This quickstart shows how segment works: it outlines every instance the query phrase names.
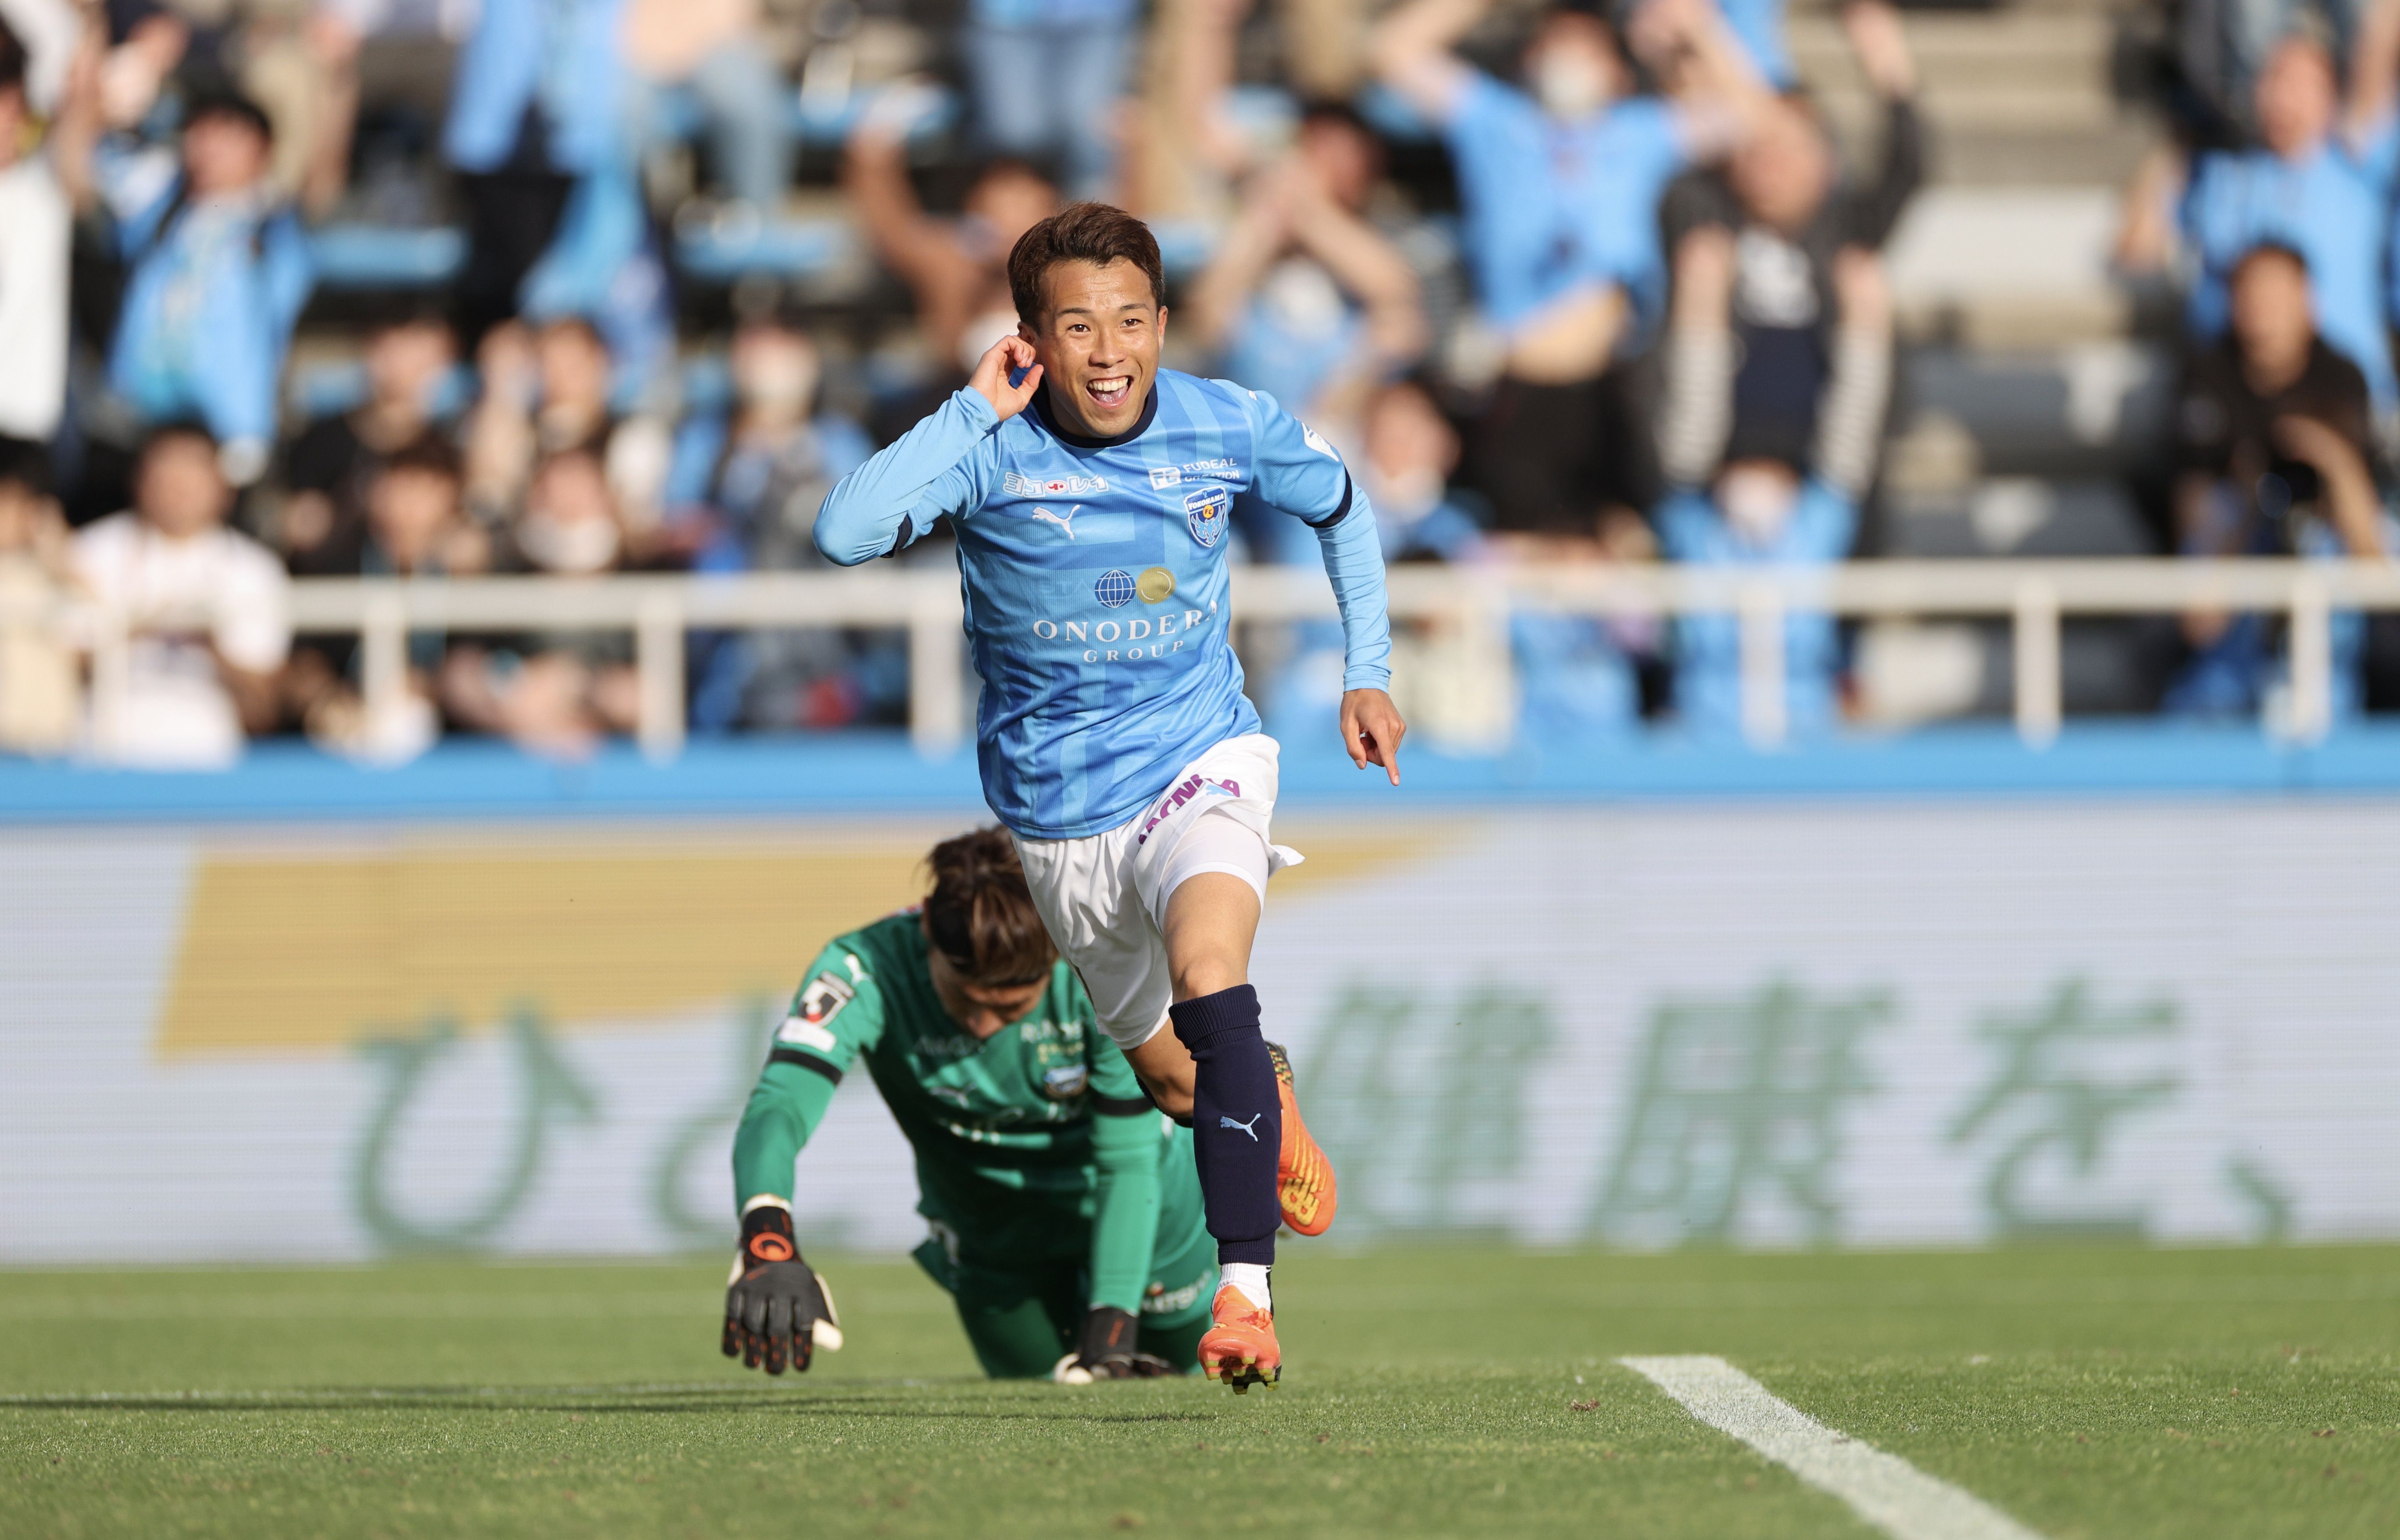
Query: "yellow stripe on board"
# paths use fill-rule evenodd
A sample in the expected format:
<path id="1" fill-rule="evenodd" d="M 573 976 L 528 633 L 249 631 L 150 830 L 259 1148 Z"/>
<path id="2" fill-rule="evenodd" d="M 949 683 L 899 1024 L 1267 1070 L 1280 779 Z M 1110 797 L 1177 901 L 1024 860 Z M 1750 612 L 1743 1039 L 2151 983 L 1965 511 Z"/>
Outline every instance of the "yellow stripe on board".
<path id="1" fill-rule="evenodd" d="M 553 1025 L 653 1017 L 756 990 L 783 994 L 825 941 L 914 900 L 922 849 L 824 854 L 795 849 L 694 853 L 614 850 L 584 856 L 543 847 L 480 851 L 450 849 L 320 858 L 208 857 L 200 864 L 188 905 L 184 940 L 156 1042 L 162 1056 L 237 1049 L 331 1048 L 442 1012 L 469 1026 L 489 1023 L 524 1002 L 535 1003 Z"/>
<path id="2" fill-rule="evenodd" d="M 920 897 L 922 844 L 826 852 L 773 839 L 701 851 L 615 844 L 580 852 L 555 844 L 447 845 L 339 854 L 206 853 L 198 864 L 179 953 L 155 1040 L 161 1057 L 236 1051 L 340 1048 L 375 1032 L 414 1026 L 438 1012 L 472 1029 L 529 1002 L 555 1028 L 661 1017 L 758 991 L 782 997 L 824 942 Z M 1279 904 L 1425 852 L 1425 837 L 1349 829 L 1301 847 L 1311 859 L 1275 879 Z"/>

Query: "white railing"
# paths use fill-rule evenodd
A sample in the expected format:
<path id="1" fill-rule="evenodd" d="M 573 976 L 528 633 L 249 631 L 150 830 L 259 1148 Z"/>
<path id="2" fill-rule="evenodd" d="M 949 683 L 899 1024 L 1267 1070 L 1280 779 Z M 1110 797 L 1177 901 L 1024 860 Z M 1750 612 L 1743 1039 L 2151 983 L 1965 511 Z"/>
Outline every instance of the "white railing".
<path id="1" fill-rule="evenodd" d="M 1506 618 L 1515 608 L 1629 619 L 1727 612 L 1739 618 L 1744 733 L 1754 745 L 1771 748 L 1784 739 L 1784 618 L 1797 611 L 1861 618 L 2006 618 L 2012 623 L 2016 729 L 2030 746 L 2054 739 L 2061 718 L 2059 629 L 2064 617 L 2253 610 L 2290 616 L 2291 686 L 2283 730 L 2304 743 L 2322 738 L 2332 719 L 2330 614 L 2337 609 L 2400 609 L 2400 563 L 2253 559 L 2216 562 L 2118 559 L 2063 561 L 1869 561 L 1817 568 L 1742 569 L 1662 566 L 1398 567 L 1387 575 L 1393 617 L 1480 627 L 1506 652 Z M 411 631 L 626 630 L 634 635 L 643 752 L 665 759 L 679 752 L 684 735 L 684 634 L 692 628 L 894 627 L 908 633 L 911 739 L 928 756 L 952 752 L 966 735 L 967 684 L 957 576 L 945 568 L 709 577 L 504 578 L 456 580 L 312 579 L 292 585 L 293 621 L 300 632 L 360 634 L 368 715 L 391 709 L 406 688 L 406 637 Z M 1237 568 L 1232 600 L 1237 625 L 1334 616 L 1325 576 L 1310 568 Z M 92 649 L 96 712 L 102 715 L 124 667 L 126 621 L 102 613 L 82 618 Z"/>

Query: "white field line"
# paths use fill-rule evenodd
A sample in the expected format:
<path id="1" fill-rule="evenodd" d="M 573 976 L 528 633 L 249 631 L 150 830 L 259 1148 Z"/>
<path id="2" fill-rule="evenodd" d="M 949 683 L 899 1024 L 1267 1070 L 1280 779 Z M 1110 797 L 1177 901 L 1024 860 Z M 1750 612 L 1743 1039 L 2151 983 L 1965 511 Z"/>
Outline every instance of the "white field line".
<path id="1" fill-rule="evenodd" d="M 1824 1426 L 1778 1397 L 1722 1358 L 1709 1356 L 1625 1357 L 1617 1361 L 1654 1382 L 1695 1417 L 1748 1444 L 1806 1482 L 1843 1500 L 1868 1522 L 1898 1540 L 2042 1540 L 2039 1534 L 1965 1491 L 1926 1475 L 1908 1462 Z"/>

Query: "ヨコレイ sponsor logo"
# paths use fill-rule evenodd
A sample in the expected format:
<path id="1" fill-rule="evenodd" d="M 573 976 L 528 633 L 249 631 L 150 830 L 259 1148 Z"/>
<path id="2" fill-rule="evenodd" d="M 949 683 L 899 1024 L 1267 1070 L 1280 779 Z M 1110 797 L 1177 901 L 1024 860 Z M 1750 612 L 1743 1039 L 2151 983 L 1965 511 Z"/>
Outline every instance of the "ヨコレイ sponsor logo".
<path id="1" fill-rule="evenodd" d="M 1049 477 L 1030 477 L 1015 471 L 1006 471 L 1002 479 L 1002 489 L 1005 495 L 1032 497 L 1069 497 L 1107 491 L 1109 484 L 1105 478 L 1075 474 Z"/>

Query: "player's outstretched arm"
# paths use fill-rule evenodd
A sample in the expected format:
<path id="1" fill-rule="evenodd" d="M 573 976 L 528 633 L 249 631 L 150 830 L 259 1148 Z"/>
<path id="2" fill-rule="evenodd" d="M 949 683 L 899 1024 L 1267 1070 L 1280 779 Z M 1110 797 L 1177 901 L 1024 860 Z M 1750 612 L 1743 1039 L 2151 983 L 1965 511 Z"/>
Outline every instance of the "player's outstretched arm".
<path id="1" fill-rule="evenodd" d="M 1101 1038 L 1093 1074 L 1093 1152 L 1098 1179 L 1089 1264 L 1089 1304 L 1076 1352 L 1060 1360 L 1053 1378 L 1070 1383 L 1148 1375 L 1165 1370 L 1155 1358 L 1144 1363 L 1138 1352 L 1139 1307 L 1151 1275 L 1161 1200 L 1159 1166 L 1162 1146 L 1157 1114 L 1112 1045 Z M 1097 1039 L 1100 1031 L 1095 1019 L 1085 1030 Z"/>
<path id="2" fill-rule="evenodd" d="M 827 497 L 813 529 L 817 550 L 839 566 L 855 566 L 878 556 L 893 554 L 925 534 L 942 515 L 961 511 L 980 497 L 973 457 L 998 427 L 1029 406 L 1043 374 L 1028 343 L 1012 336 L 994 345 L 979 361 L 968 384 L 934 413 L 840 481 Z"/>
<path id="3" fill-rule="evenodd" d="M 744 1216 L 743 1237 L 729 1287 L 722 1342 L 724 1356 L 741 1357 L 748 1368 L 763 1367 L 769 1374 L 809 1370 L 816 1347 L 837 1351 L 843 1342 L 832 1302 L 823 1281 L 799 1255 L 788 1209 L 762 1205 Z"/>

